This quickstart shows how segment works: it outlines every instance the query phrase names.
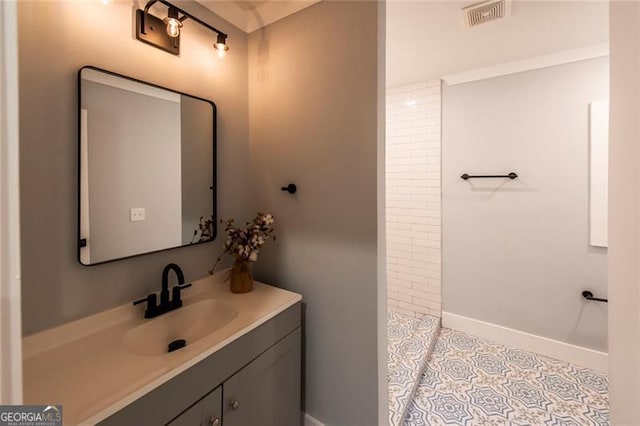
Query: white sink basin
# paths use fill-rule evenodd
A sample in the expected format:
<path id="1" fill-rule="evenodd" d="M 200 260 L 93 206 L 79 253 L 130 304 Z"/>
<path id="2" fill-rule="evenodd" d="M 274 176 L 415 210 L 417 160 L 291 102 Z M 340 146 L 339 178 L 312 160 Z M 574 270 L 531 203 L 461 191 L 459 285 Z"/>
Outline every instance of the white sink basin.
<path id="1" fill-rule="evenodd" d="M 123 339 L 124 344 L 128 351 L 137 355 L 150 356 L 162 355 L 168 353 L 168 344 L 179 339 L 185 339 L 187 346 L 215 332 L 233 320 L 238 314 L 237 309 L 227 303 L 217 299 L 206 299 L 165 314 L 153 319 L 126 332 Z"/>

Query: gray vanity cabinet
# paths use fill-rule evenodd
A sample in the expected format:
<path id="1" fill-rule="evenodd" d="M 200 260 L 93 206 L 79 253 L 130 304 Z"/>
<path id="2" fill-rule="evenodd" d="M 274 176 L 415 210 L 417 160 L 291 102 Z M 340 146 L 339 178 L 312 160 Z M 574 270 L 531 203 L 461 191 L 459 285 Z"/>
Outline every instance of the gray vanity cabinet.
<path id="1" fill-rule="evenodd" d="M 223 426 L 247 426 L 251 425 L 270 426 L 299 426 L 301 417 L 300 406 L 300 370 L 301 366 L 300 349 L 300 331 L 298 330 L 274 346 L 223 383 L 224 402 L 223 415 Z"/>
<path id="2" fill-rule="evenodd" d="M 167 425 L 168 426 L 222 426 L 222 387 L 220 386 L 212 392 Z"/>
<path id="3" fill-rule="evenodd" d="M 168 424 L 167 426 L 281 426 L 299 426 L 301 417 L 300 406 L 300 331 L 297 330 L 272 347 L 228 379 L 223 384 Z"/>
<path id="4" fill-rule="evenodd" d="M 222 348 L 213 354 L 99 423 L 100 426 L 162 426 L 301 426 L 301 304 L 297 303 L 283 312 Z"/>

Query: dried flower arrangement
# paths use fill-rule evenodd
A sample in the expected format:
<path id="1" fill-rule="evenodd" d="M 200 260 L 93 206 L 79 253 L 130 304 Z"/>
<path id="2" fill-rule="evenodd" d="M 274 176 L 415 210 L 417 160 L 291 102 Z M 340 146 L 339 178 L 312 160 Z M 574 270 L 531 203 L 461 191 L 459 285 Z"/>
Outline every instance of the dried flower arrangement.
<path id="1" fill-rule="evenodd" d="M 275 240 L 274 230 L 273 226 L 274 222 L 274 217 L 270 214 L 258 213 L 252 222 L 247 222 L 245 230 L 235 226 L 235 219 L 230 219 L 220 222 L 226 225 L 225 230 L 227 238 L 224 244 L 224 250 L 217 259 L 213 267 L 208 273 L 213 274 L 217 265 L 225 254 L 233 255 L 235 259 L 233 267 L 231 269 L 231 285 L 232 291 L 239 293 L 249 291 L 253 285 L 249 264 L 251 262 L 256 262 L 260 253 L 260 248 L 269 240 Z M 244 280 L 249 280 L 250 282 L 250 289 L 245 291 L 234 291 L 234 275 L 245 274 Z M 248 282 L 244 284 L 244 288 L 249 286 Z"/>
<path id="2" fill-rule="evenodd" d="M 193 238 L 192 239 L 191 244 L 209 241 L 213 239 L 213 225 L 214 225 L 212 217 L 207 217 L 201 216 L 199 221 L 198 228 L 194 230 Z"/>

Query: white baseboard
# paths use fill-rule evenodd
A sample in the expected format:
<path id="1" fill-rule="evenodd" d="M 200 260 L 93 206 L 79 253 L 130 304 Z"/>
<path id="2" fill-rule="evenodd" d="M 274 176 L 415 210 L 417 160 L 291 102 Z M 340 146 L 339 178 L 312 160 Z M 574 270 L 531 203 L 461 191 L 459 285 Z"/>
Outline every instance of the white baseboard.
<path id="1" fill-rule="evenodd" d="M 304 415 L 304 426 L 325 426 L 323 423 L 306 413 Z"/>
<path id="2" fill-rule="evenodd" d="M 558 341 L 490 323 L 442 311 L 442 327 L 457 330 L 490 340 L 494 342 L 537 353 L 574 364 L 602 372 L 608 373 L 608 354 L 590 349 Z"/>

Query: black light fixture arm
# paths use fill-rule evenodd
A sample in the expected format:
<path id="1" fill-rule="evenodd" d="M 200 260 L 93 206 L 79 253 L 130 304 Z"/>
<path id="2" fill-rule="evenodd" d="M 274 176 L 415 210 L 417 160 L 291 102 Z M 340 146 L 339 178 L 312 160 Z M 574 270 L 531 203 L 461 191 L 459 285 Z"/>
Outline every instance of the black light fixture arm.
<path id="1" fill-rule="evenodd" d="M 168 7 L 176 9 L 179 13 L 183 15 L 179 20 L 182 22 L 188 18 L 192 19 L 199 24 L 216 33 L 222 36 L 226 39 L 228 36 L 227 34 L 212 26 L 203 21 L 171 3 L 165 0 L 149 0 L 145 6 L 144 11 L 146 15 L 151 7 L 156 3 L 161 3 Z"/>
<path id="2" fill-rule="evenodd" d="M 146 33 L 146 17 L 148 16 L 149 10 L 158 0 L 152 0 L 148 1 L 144 8 L 144 14 L 142 15 L 142 19 L 141 24 L 142 22 L 142 29 L 141 27 L 142 33 Z"/>
<path id="3" fill-rule="evenodd" d="M 149 10 L 158 0 L 151 0 L 147 2 L 144 9 L 145 14 L 147 14 Z"/>

